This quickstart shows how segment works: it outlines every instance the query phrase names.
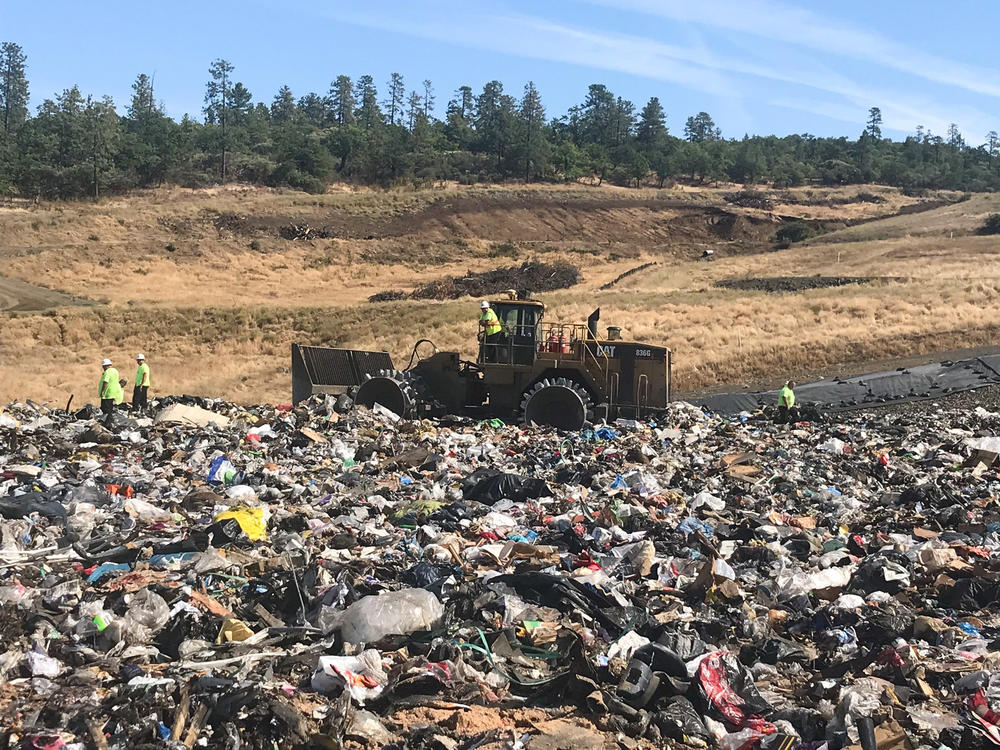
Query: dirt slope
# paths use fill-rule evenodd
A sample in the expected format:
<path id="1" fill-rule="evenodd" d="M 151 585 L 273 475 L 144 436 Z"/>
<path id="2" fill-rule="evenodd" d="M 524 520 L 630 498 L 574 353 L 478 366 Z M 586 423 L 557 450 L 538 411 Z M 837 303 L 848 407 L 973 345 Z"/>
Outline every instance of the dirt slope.
<path id="1" fill-rule="evenodd" d="M 626 336 L 672 347 L 678 390 L 762 379 L 873 359 L 993 343 L 998 323 L 986 313 L 1000 301 L 1000 274 L 995 240 L 971 233 L 998 199 L 984 195 L 922 213 L 893 216 L 925 201 L 875 186 L 790 191 L 773 210 L 740 207 L 726 201 L 734 186 L 668 190 L 562 187 L 447 187 L 416 191 L 331 190 L 326 196 L 231 186 L 211 190 L 164 189 L 93 203 L 0 206 L 0 258 L 6 282 L 0 282 L 0 309 L 26 311 L 0 314 L 0 401 L 29 397 L 64 403 L 68 393 L 91 394 L 103 356 L 129 363 L 139 350 L 151 356 L 155 392 L 189 392 L 248 400 L 286 400 L 289 392 L 289 347 L 292 342 L 387 350 L 404 362 L 416 338 L 429 337 L 441 348 L 471 354 L 475 344 L 477 301 L 366 303 L 368 295 L 390 288 L 406 292 L 442 278 L 534 261 L 571 263 L 582 270 L 579 285 L 544 296 L 550 318 L 579 322 L 600 305 L 603 325 L 622 325 Z M 821 211 L 823 222 L 860 223 L 777 252 L 770 240 L 784 215 L 814 221 Z M 725 279 L 819 276 L 873 281 L 826 289 L 810 281 L 766 292 L 738 280 L 730 290 L 715 285 Z M 603 291 L 602 286 L 640 265 L 642 269 Z M 99 301 L 96 308 L 69 307 L 84 298 Z M 705 248 L 714 250 L 713 262 L 698 261 Z M 857 199 L 861 192 L 882 196 L 878 202 Z M 925 200 L 955 200 L 955 196 L 933 195 Z"/>
<path id="2" fill-rule="evenodd" d="M 0 277 L 0 310 L 10 312 L 39 312 L 65 306 L 90 305 L 94 303 L 61 292 L 26 283 L 19 280 Z"/>

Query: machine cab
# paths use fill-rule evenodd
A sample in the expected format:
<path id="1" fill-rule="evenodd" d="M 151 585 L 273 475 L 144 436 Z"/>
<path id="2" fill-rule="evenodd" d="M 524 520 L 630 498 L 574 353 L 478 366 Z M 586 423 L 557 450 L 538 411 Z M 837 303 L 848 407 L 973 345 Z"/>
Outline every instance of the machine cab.
<path id="1" fill-rule="evenodd" d="M 502 330 L 496 343 L 480 342 L 479 364 L 493 364 L 530 366 L 534 365 L 538 344 L 540 327 L 545 308 L 543 303 L 533 300 L 507 300 L 490 301 L 490 305 L 498 317 Z"/>

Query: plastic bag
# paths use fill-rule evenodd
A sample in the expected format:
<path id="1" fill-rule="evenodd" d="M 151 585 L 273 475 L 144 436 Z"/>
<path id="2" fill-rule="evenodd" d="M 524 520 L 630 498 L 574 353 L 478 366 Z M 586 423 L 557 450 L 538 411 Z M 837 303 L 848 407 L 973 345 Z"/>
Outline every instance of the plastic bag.
<path id="1" fill-rule="evenodd" d="M 120 620 L 116 620 L 114 624 L 120 624 L 120 636 L 133 645 L 148 644 L 156 633 L 170 620 L 170 611 L 164 599 L 153 591 L 146 589 L 137 592 L 133 595 L 125 616 Z"/>
<path id="2" fill-rule="evenodd" d="M 226 456 L 218 456 L 211 462 L 206 479 L 209 483 L 218 484 L 231 482 L 236 473 L 236 469 Z"/>
<path id="3" fill-rule="evenodd" d="M 229 519 L 234 519 L 249 539 L 253 541 L 258 541 L 266 538 L 267 522 L 262 508 L 252 508 L 241 506 L 217 514 L 214 519 L 217 522 Z"/>
<path id="4" fill-rule="evenodd" d="M 698 712 L 687 697 L 677 696 L 670 699 L 665 708 L 656 716 L 656 723 L 666 736 L 681 742 L 686 742 L 688 738 L 699 738 L 705 740 L 709 739 L 709 733 Z"/>
<path id="5" fill-rule="evenodd" d="M 519 503 L 531 498 L 537 498 L 550 495 L 551 491 L 543 480 L 500 472 L 494 469 L 484 468 L 477 470 L 463 481 L 462 490 L 464 499 L 492 505 L 505 497 Z"/>
<path id="6" fill-rule="evenodd" d="M 169 511 L 154 505 L 138 498 L 133 497 L 127 500 L 124 505 L 124 509 L 130 515 L 147 523 L 169 522 L 173 520 L 173 516 Z"/>
<path id="7" fill-rule="evenodd" d="M 344 640 L 353 644 L 377 642 L 388 635 L 405 635 L 418 631 L 431 630 L 439 625 L 444 613 L 443 606 L 434 594 L 424 589 L 405 589 L 394 592 L 386 592 L 376 596 L 366 596 L 350 606 L 336 618 L 334 627 L 339 629 Z"/>
<path id="8" fill-rule="evenodd" d="M 376 649 L 369 649 L 356 656 L 321 656 L 311 679 L 311 686 L 317 692 L 327 694 L 346 689 L 350 692 L 352 698 L 360 704 L 381 694 L 388 677 L 382 668 L 381 657 Z"/>
<path id="9" fill-rule="evenodd" d="M 700 663 L 697 675 L 705 699 L 732 726 L 770 735 L 776 731 L 774 725 L 763 719 L 763 715 L 772 711 L 770 705 L 762 698 L 755 685 L 752 675 L 729 651 L 719 651 L 708 654 Z"/>

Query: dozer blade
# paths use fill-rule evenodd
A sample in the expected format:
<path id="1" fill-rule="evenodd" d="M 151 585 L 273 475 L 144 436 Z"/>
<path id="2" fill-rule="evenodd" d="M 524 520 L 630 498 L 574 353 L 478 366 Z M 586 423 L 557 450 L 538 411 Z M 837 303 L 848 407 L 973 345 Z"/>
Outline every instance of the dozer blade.
<path id="1" fill-rule="evenodd" d="M 388 352 L 381 352 L 292 345 L 292 401 L 296 404 L 317 393 L 339 394 L 363 383 L 365 378 L 394 368 Z"/>
<path id="2" fill-rule="evenodd" d="M 579 385 L 565 378 L 558 378 L 553 380 L 547 379 L 540 381 L 523 396 L 521 410 L 524 422 L 550 426 L 567 431 L 574 431 L 582 428 L 587 419 L 590 402 L 589 396 Z"/>

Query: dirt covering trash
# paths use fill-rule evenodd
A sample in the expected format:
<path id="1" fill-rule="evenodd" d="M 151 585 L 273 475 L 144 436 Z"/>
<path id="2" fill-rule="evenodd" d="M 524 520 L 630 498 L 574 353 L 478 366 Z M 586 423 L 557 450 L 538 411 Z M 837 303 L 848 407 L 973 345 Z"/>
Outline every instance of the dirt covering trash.
<path id="1" fill-rule="evenodd" d="M 744 291 L 761 291 L 774 293 L 781 292 L 793 292 L 858 284 L 884 283 L 893 280 L 887 277 L 840 277 L 807 276 L 803 277 L 752 277 L 724 279 L 716 282 L 715 286 L 722 288 Z"/>
<path id="2" fill-rule="evenodd" d="M 369 302 L 389 301 L 403 299 L 439 300 L 456 299 L 465 296 L 482 297 L 498 294 L 507 290 L 541 292 L 568 288 L 578 283 L 580 279 L 579 268 L 567 262 L 559 261 L 551 263 L 528 261 L 519 265 L 499 268 L 483 272 L 469 272 L 460 277 L 454 276 L 433 281 L 407 294 L 396 291 L 379 292 L 369 298 Z"/>
<path id="3" fill-rule="evenodd" d="M 352 408 L 349 398 L 315 397 L 297 406 L 245 406 L 185 396 L 152 403 L 158 418 L 117 413 L 106 426 L 92 405 L 73 413 L 13 403 L 0 416 L 0 748 L 425 748 L 433 750 L 692 747 L 731 750 L 978 748 L 1000 744 L 1000 417 L 981 407 L 849 413 L 826 420 L 776 426 L 763 411 L 724 418 L 675 402 L 657 422 L 622 420 L 569 433 L 453 418 L 409 422 L 383 409 Z"/>

